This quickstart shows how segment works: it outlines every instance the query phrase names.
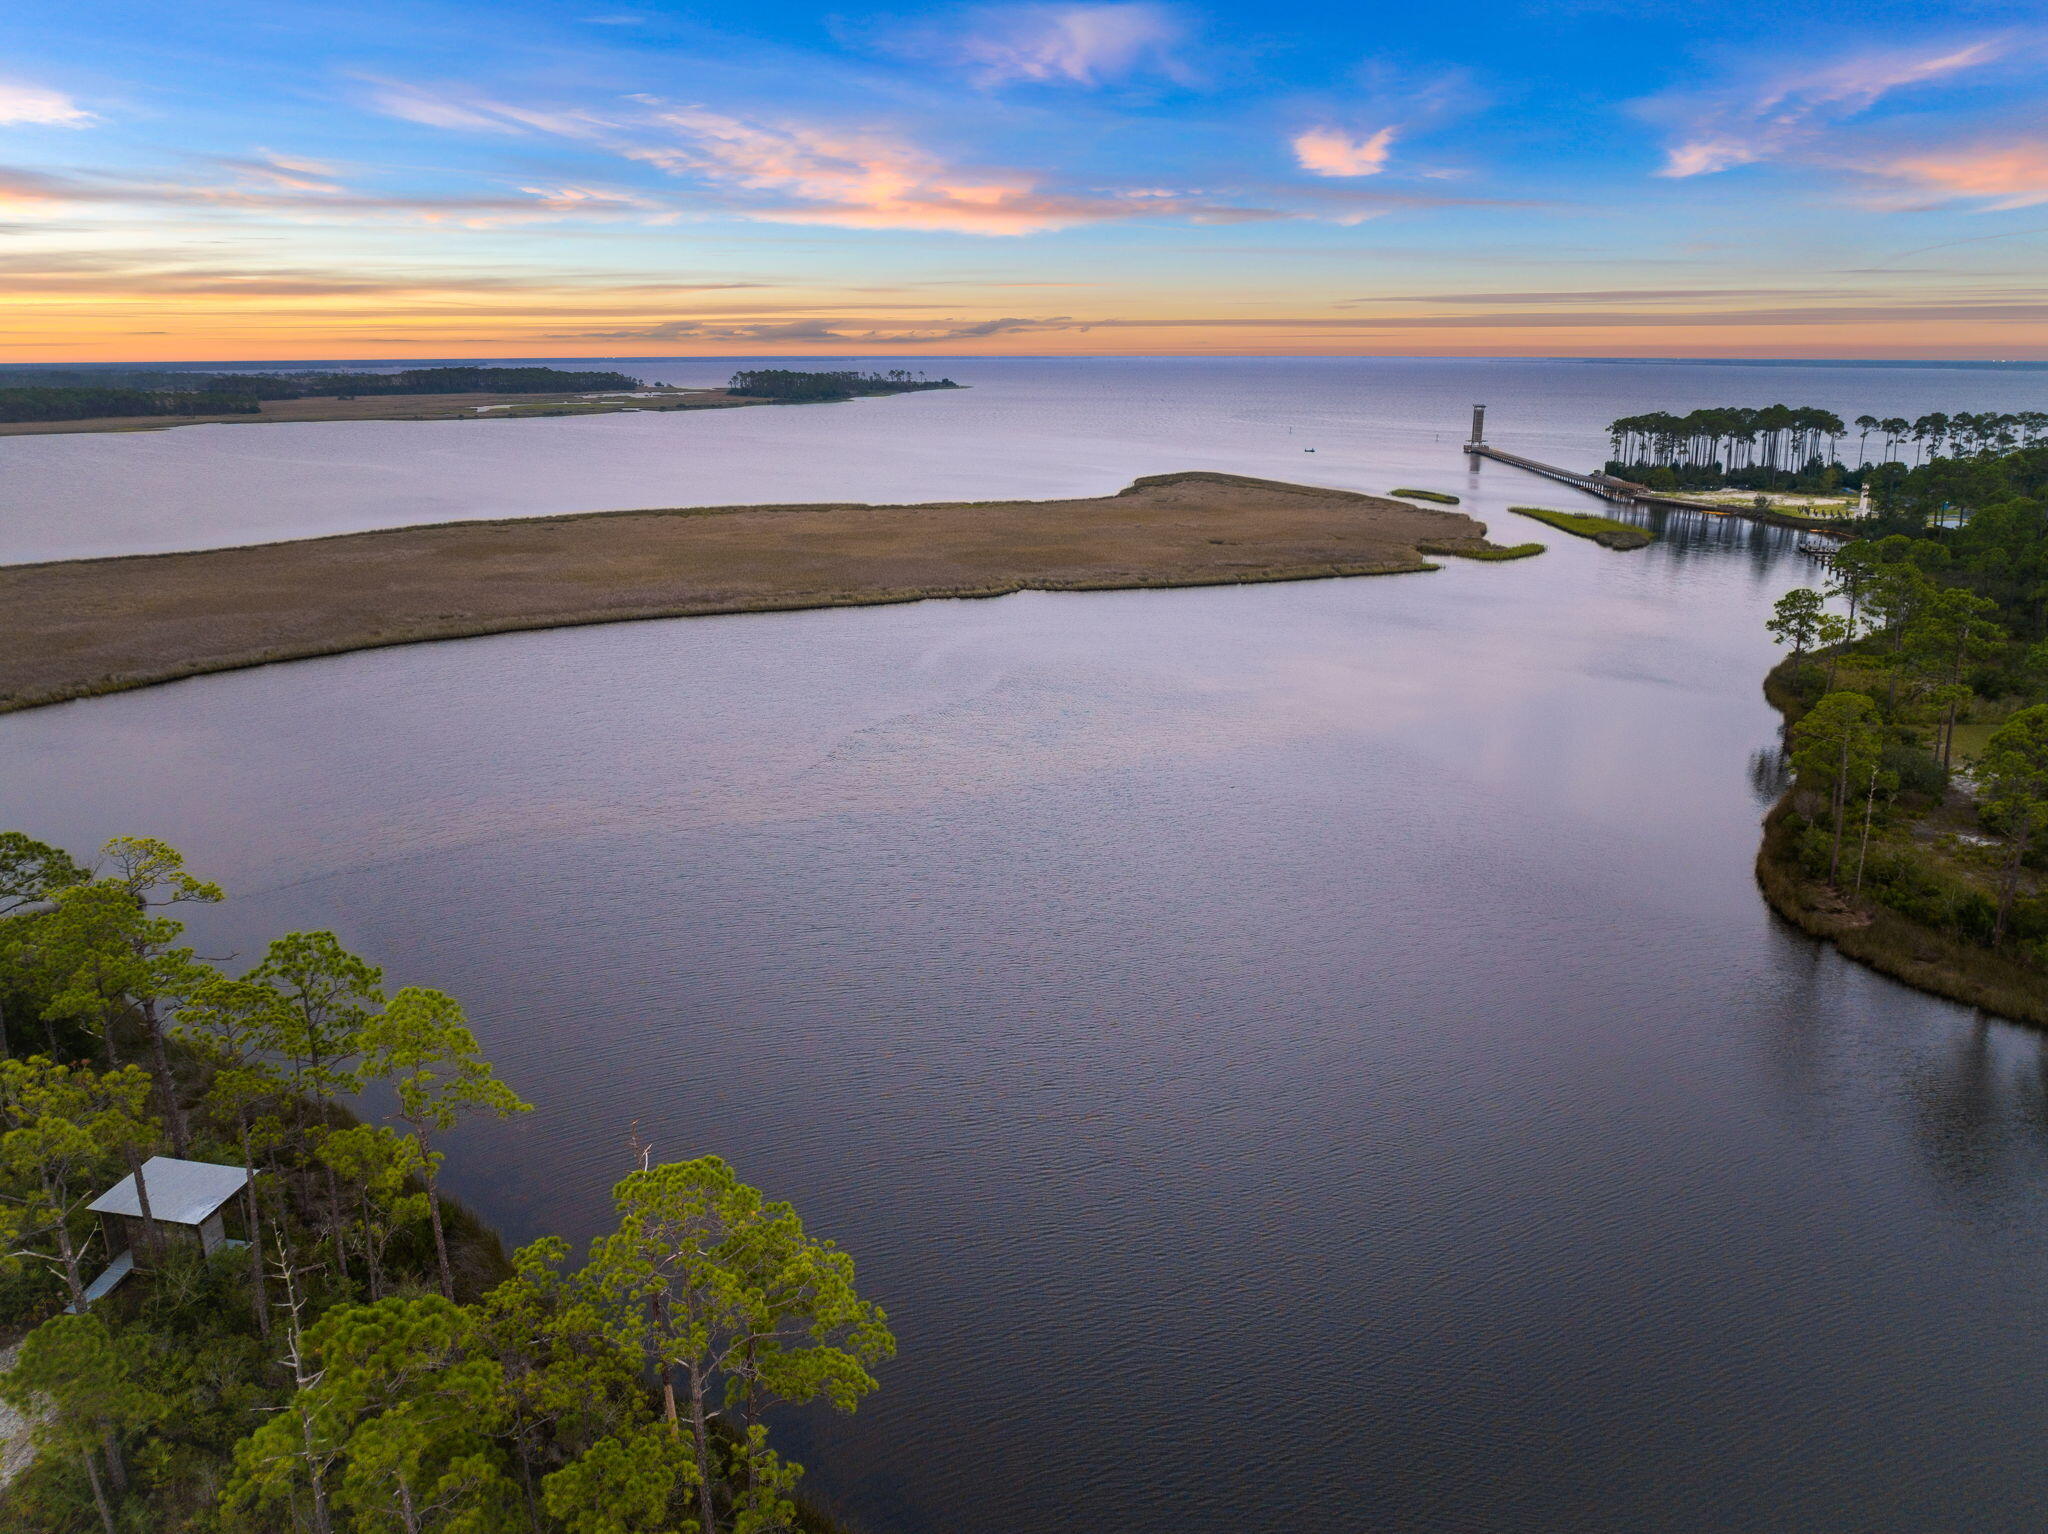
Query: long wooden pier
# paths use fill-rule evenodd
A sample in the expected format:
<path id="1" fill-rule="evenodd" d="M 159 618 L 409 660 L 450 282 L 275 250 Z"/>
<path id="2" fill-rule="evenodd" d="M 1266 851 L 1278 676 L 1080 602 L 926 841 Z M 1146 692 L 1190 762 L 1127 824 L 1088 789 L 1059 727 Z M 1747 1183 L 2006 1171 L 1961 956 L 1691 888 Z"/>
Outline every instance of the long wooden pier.
<path id="1" fill-rule="evenodd" d="M 1847 538 L 1854 536 L 1850 531 L 1820 524 L 1817 519 L 1797 517 L 1786 513 L 1737 505 L 1696 502 L 1658 492 L 1644 485 L 1601 472 L 1582 473 L 1495 448 L 1484 441 L 1485 406 L 1474 405 L 1471 439 L 1463 445 L 1469 456 L 1488 458 L 1539 475 L 1611 501 L 1687 510 L 1718 516 L 1733 516 L 1770 525 L 1793 528 L 1826 537 Z"/>
<path id="2" fill-rule="evenodd" d="M 1558 467 L 1492 447 L 1482 442 L 1466 443 L 1467 454 L 1488 458 L 1538 474 L 1610 500 L 1621 501 L 1638 501 L 1658 498 L 1648 487 L 1602 473 L 1586 474 Z"/>

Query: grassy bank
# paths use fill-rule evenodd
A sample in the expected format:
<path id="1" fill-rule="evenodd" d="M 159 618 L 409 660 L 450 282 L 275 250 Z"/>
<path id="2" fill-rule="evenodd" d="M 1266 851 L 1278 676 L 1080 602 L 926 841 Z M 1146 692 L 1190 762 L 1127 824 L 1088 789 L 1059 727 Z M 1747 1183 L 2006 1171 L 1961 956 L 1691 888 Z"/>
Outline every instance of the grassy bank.
<path id="1" fill-rule="evenodd" d="M 1640 548 L 1653 541 L 1654 533 L 1631 524 L 1595 514 L 1575 513 L 1528 506 L 1514 506 L 1509 509 L 1518 514 L 1530 517 L 1571 535 L 1592 540 L 1612 549 L 1625 550 Z"/>
<path id="2" fill-rule="evenodd" d="M 1530 542 L 1509 546 L 1494 545 L 1481 540 L 1446 541 L 1427 542 L 1418 546 L 1421 553 L 1488 562 L 1498 562 L 1526 558 L 1545 552 L 1546 544 Z"/>
<path id="3" fill-rule="evenodd" d="M 1420 500 L 1447 505 L 1456 505 L 1461 503 L 1461 498 L 1456 495 L 1427 489 L 1399 488 L 1390 492 L 1393 496 Z"/>

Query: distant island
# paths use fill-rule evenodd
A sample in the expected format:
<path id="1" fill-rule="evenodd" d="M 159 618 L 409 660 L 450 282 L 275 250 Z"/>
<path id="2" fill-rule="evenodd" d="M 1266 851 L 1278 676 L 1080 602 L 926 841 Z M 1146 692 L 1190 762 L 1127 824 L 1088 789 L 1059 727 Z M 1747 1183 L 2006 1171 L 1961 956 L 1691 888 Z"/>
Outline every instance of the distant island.
<path id="1" fill-rule="evenodd" d="M 960 388 L 959 384 L 949 378 L 933 380 L 899 369 L 883 373 L 847 371 L 796 371 L 777 369 L 735 371 L 727 387 L 734 394 L 779 402 L 798 403 L 841 401 L 857 397 Z"/>
<path id="2" fill-rule="evenodd" d="M 998 595 L 1021 590 L 1092 590 L 1229 584 L 1435 570 L 1426 554 L 1497 560 L 1540 552 L 1540 544 L 1504 549 L 1487 541 L 1485 525 L 1461 513 L 1350 492 L 1193 471 L 1142 478 L 1111 498 L 883 506 L 827 504 L 632 511 L 439 524 L 201 552 L 0 566 L 0 712 L 228 669 L 403 643 L 612 621 Z"/>
<path id="3" fill-rule="evenodd" d="M 0 435 L 149 430 L 185 425 L 354 420 L 495 420 L 550 416 L 841 401 L 861 397 L 961 387 L 951 379 L 931 380 L 899 369 L 880 374 L 849 371 L 742 370 L 722 388 L 693 389 L 645 381 L 619 371 L 569 371 L 540 366 L 474 366 L 434 366 L 390 372 L 349 371 L 247 372 L 78 368 L 14 369 L 0 375 Z"/>

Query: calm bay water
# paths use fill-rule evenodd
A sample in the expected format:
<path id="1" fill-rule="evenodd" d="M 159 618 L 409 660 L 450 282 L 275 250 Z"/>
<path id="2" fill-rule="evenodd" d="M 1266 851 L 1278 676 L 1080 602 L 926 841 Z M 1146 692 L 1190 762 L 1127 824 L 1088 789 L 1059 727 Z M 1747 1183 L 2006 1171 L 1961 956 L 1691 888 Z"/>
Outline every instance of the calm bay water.
<path id="1" fill-rule="evenodd" d="M 2039 407 L 2048 402 L 2048 373 L 1375 359 L 931 359 L 927 370 L 971 386 L 967 390 L 828 405 L 534 420 L 197 426 L 131 434 L 0 437 L 0 564 L 238 544 L 425 522 L 635 507 L 852 500 L 886 502 L 1114 493 L 1140 473 L 1211 468 L 1377 492 L 1456 474 L 1472 402 L 1490 405 L 1489 439 L 1542 460 L 1590 469 L 1606 457 L 1606 422 L 1643 409 L 1780 401 L 1877 416 Z M 747 359 L 587 359 L 657 381 L 718 384 Z M 834 359 L 829 366 L 899 366 L 902 359 Z"/>
<path id="2" fill-rule="evenodd" d="M 1453 447 L 1471 399 L 1492 397 L 1503 445 L 1598 453 L 1598 425 L 1618 410 L 1763 396 L 1895 411 L 2041 405 L 2039 380 L 1837 372 L 1760 384 L 1711 368 L 1648 398 L 1634 369 L 1558 369 L 1610 397 L 1576 397 L 1519 367 L 1392 364 L 1380 420 L 1327 391 L 1333 365 L 1228 364 L 1048 364 L 949 396 L 711 417 L 391 428 L 512 444 L 474 493 L 512 496 L 566 430 L 683 445 L 699 430 L 846 433 L 838 465 L 761 460 L 767 488 L 656 500 L 1052 492 L 1187 466 L 1463 490 L 1501 538 L 1551 543 L 1539 560 L 1384 579 L 990 601 L 616 626 L 385 651 L 223 676 L 0 719 L 0 820 L 81 849 L 120 831 L 165 835 L 235 898 L 194 928 L 212 953 L 247 955 L 288 925 L 331 925 L 403 982 L 450 988 L 536 1114 L 459 1137 L 449 1180 L 514 1238 L 596 1230 L 634 1123 L 665 1157 L 717 1150 L 849 1248 L 897 1325 L 903 1353 L 857 1416 L 791 1424 L 812 1484 L 876 1531 L 953 1531 L 2034 1529 L 2048 1491 L 2048 1060 L 2040 1040 L 1863 973 L 1772 921 L 1749 877 L 1776 731 L 1759 693 L 1769 603 L 1809 573 L 1787 534 L 1677 516 L 1649 550 L 1617 555 L 1512 517 L 1505 504 L 1571 495 L 1495 465 L 1471 477 Z M 304 427 L 214 431 L 224 463 L 176 444 L 201 432 L 37 442 L 114 444 L 62 536 L 192 542 L 406 517 L 461 483 L 410 460 L 413 501 L 353 504 L 412 440 L 277 501 L 255 489 Z M 194 454 L 218 493 L 161 524 L 134 447 Z M 1314 477 L 1248 435 L 1307 419 L 1321 436 Z M 900 423 L 1008 398 L 1000 425 L 906 433 Z"/>

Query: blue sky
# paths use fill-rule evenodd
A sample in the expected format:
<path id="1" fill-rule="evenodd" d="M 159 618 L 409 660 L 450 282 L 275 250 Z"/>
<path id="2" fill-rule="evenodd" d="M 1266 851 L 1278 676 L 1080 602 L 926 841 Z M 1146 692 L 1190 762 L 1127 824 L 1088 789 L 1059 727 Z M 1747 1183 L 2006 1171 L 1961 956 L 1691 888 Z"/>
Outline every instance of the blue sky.
<path id="1" fill-rule="evenodd" d="M 1436 6 L 1065 4 L 892 8 L 507 3 L 112 5 L 38 5 L 0 54 L 0 360 L 776 352 L 2048 356 L 2048 20 L 2039 4 L 1686 6 L 1581 0 Z"/>

